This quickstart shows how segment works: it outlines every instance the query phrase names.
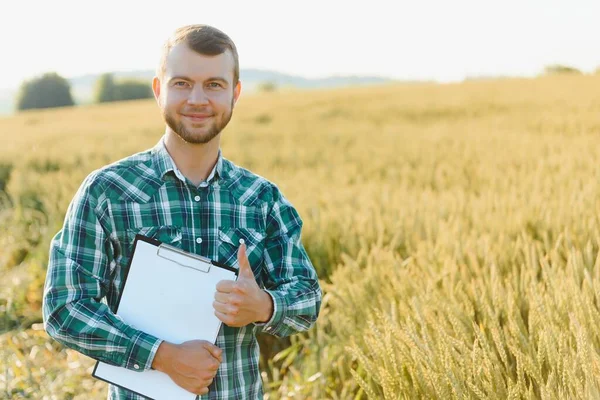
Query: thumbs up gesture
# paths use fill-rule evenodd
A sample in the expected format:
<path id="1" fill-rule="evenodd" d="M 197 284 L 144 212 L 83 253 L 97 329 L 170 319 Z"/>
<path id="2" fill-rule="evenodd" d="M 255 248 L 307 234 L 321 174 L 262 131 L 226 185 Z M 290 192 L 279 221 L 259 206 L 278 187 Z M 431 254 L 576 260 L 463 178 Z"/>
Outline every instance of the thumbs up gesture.
<path id="1" fill-rule="evenodd" d="M 215 314 L 222 322 L 231 327 L 242 327 L 254 322 L 267 322 L 271 317 L 273 310 L 273 306 L 271 296 L 259 287 L 250 266 L 246 251 L 246 245 L 241 243 L 237 255 L 239 268 L 237 281 L 225 280 L 220 281 L 216 287 L 215 299 L 213 306 L 215 310 Z"/>

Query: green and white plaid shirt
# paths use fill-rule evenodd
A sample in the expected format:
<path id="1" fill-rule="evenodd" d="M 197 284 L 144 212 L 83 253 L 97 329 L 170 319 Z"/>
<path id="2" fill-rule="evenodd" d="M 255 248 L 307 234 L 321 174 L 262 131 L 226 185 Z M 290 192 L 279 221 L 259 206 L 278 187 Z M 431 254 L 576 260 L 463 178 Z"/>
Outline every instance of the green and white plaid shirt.
<path id="1" fill-rule="evenodd" d="M 215 344 L 223 350 L 223 361 L 205 399 L 260 399 L 263 393 L 259 365 L 259 348 L 255 335 L 261 331 L 281 337 L 307 330 L 316 322 L 321 303 L 321 291 L 315 271 L 301 242 L 302 220 L 295 209 L 274 184 L 226 160 L 219 151 L 218 161 L 209 178 L 197 187 L 182 175 L 166 150 L 163 137 L 154 148 L 131 156 L 88 174 L 68 207 L 63 228 L 53 237 L 44 292 L 43 313 L 45 328 L 49 335 L 59 342 L 97 360 L 138 371 L 149 370 L 161 339 L 136 329 L 114 314 L 131 254 L 135 235 L 139 233 L 191 252 L 237 267 L 237 250 L 240 238 L 245 240 L 248 257 L 258 283 L 272 296 L 274 304 L 273 317 L 265 324 L 253 324 L 240 328 L 222 327 Z M 143 399 L 140 395 L 109 385 L 109 399 Z"/>

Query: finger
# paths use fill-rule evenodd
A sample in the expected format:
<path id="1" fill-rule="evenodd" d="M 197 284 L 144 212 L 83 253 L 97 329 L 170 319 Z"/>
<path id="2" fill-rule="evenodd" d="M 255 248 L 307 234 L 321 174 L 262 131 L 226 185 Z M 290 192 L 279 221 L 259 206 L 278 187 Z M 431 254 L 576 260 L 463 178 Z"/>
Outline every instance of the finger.
<path id="1" fill-rule="evenodd" d="M 229 305 L 227 304 L 216 301 L 213 302 L 213 307 L 215 310 L 220 312 L 224 314 L 231 314 L 231 310 Z"/>
<path id="2" fill-rule="evenodd" d="M 227 280 L 222 280 L 217 283 L 216 288 L 218 292 L 227 293 L 228 293 L 232 292 L 234 288 L 236 283 L 235 281 Z"/>
<path id="3" fill-rule="evenodd" d="M 242 277 L 250 278 L 254 279 L 254 274 L 251 269 L 248 258 L 246 252 L 246 246 L 244 242 L 239 246 L 237 255 L 239 266 L 239 272 Z"/>
<path id="4" fill-rule="evenodd" d="M 211 380 L 204 380 L 200 383 L 199 384 L 203 386 L 201 387 L 209 388 L 209 387 L 213 381 L 213 379 L 209 379 Z"/>
<path id="5" fill-rule="evenodd" d="M 207 371 L 213 379 L 215 377 L 218 370 L 222 361 L 222 356 L 218 357 L 215 357 L 212 353 L 211 355 L 213 358 L 214 363 L 207 367 Z"/>
<path id="6" fill-rule="evenodd" d="M 234 327 L 234 321 L 233 317 L 229 315 L 219 311 L 215 310 L 215 314 L 219 320 L 220 320 L 228 326 L 233 327 Z"/>
<path id="7" fill-rule="evenodd" d="M 230 303 L 230 299 L 231 297 L 229 294 L 221 292 L 215 292 L 215 297 L 214 295 L 215 300 L 221 303 L 228 304 Z"/>
<path id="8" fill-rule="evenodd" d="M 222 349 L 216 346 L 209 342 L 205 342 L 204 345 L 205 349 L 208 350 L 211 355 L 220 362 L 222 362 Z M 218 370 L 218 365 L 216 365 L 215 372 L 217 368 Z"/>

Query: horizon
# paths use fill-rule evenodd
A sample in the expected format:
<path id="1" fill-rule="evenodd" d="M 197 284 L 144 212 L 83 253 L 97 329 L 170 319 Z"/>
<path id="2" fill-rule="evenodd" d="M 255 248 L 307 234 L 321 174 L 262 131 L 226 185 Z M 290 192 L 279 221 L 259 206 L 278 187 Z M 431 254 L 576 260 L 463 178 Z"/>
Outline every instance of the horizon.
<path id="1" fill-rule="evenodd" d="M 459 83 L 471 80 L 517 79 L 534 79 L 543 76 L 547 67 L 564 67 L 573 68 L 578 71 L 583 75 L 591 75 L 600 74 L 600 65 L 595 69 L 587 71 L 578 68 L 570 64 L 551 64 L 545 66 L 535 73 L 524 75 L 480 75 L 466 76 L 460 79 L 441 81 L 433 79 L 413 80 L 403 80 L 387 76 L 351 74 L 334 74 L 313 77 L 300 74 L 288 73 L 276 70 L 261 68 L 240 68 L 240 72 L 244 71 L 256 71 L 274 74 L 281 74 L 290 77 L 311 80 L 325 80 L 333 78 L 340 78 L 344 79 L 359 78 L 368 79 L 373 78 L 386 80 L 392 83 L 417 83 L 448 84 Z M 69 81 L 77 80 L 87 78 L 98 77 L 102 74 L 124 75 L 136 73 L 146 73 L 153 70 L 151 68 L 145 69 L 139 69 L 129 69 L 105 71 L 93 72 L 89 72 L 73 76 L 61 76 Z M 0 92 L 14 92 L 18 91 L 22 80 L 17 86 L 7 87 L 0 87 Z M 28 80 L 38 78 L 45 73 L 52 73 L 57 71 L 45 71 L 37 75 L 26 78 Z"/>
<path id="2" fill-rule="evenodd" d="M 345 75 L 341 74 L 335 75 L 329 75 L 321 77 L 312 78 L 298 74 L 288 74 L 280 71 L 261 68 L 240 68 L 241 74 L 245 71 L 262 72 L 269 74 L 280 74 L 287 77 L 311 80 L 323 80 L 339 78 L 344 79 L 350 79 L 354 78 L 365 79 L 382 79 L 390 82 L 396 82 L 401 83 L 403 82 L 387 76 L 361 75 Z M 118 80 L 120 75 L 126 75 L 131 74 L 134 79 L 140 79 L 135 77 L 135 73 L 146 73 L 152 71 L 152 69 L 132 69 L 130 70 L 104 71 L 96 73 L 86 73 L 74 76 L 61 76 L 70 82 L 88 78 L 97 78 L 102 74 L 108 73 L 114 75 Z M 18 86 L 8 87 L 0 87 L 0 93 L 15 95 L 20 88 L 21 82 Z M 45 73 L 52 73 L 57 71 L 46 71 L 36 76 L 28 77 L 27 80 L 38 78 Z"/>
<path id="3" fill-rule="evenodd" d="M 473 79 L 533 79 L 543 75 L 546 67 L 557 66 L 571 67 L 576 69 L 585 75 L 590 74 L 600 73 L 600 65 L 595 69 L 587 71 L 582 70 L 570 64 L 551 64 L 543 67 L 536 73 L 525 75 L 480 75 L 466 76 L 463 78 L 454 80 L 440 81 L 434 79 L 412 80 L 404 80 L 386 76 L 350 74 L 334 74 L 312 77 L 300 74 L 288 73 L 276 70 L 271 70 L 264 68 L 240 68 L 240 71 L 258 71 L 278 74 L 310 80 L 314 80 L 334 78 L 378 78 L 399 83 L 410 83 L 415 82 L 441 84 L 458 83 Z M 107 73 L 115 75 L 139 72 L 147 72 L 153 70 L 150 68 L 146 69 L 129 69 L 106 71 L 101 71 L 94 73 L 90 72 L 72 76 L 62 76 L 68 80 L 76 80 L 88 77 L 96 77 L 102 74 Z M 5 92 L 13 92 L 18 91 L 19 87 L 24 81 L 21 81 L 17 86 L 7 87 L 0 87 L 0 91 Z M 55 71 L 45 71 L 37 75 L 26 78 L 27 80 L 37 78 L 46 73 L 57 72 Z"/>
<path id="4" fill-rule="evenodd" d="M 161 44 L 176 27 L 191 23 L 205 23 L 221 29 L 233 39 L 238 49 L 241 69 L 262 69 L 312 79 L 334 76 L 372 76 L 404 81 L 458 82 L 469 78 L 496 76 L 509 77 L 535 77 L 548 65 L 566 65 L 590 74 L 600 66 L 600 27 L 595 16 L 600 15 L 600 3 L 589 0 L 573 0 L 568 4 L 559 0 L 531 0 L 525 3 L 515 0 L 507 0 L 499 4 L 470 0 L 456 0 L 450 4 L 440 0 L 394 3 L 372 0 L 366 8 L 339 1 L 319 2 L 312 0 L 291 11 L 273 0 L 246 3 L 231 0 L 209 5 L 186 0 L 169 9 L 153 8 L 141 2 L 120 2 L 108 0 L 95 10 L 93 20 L 84 7 L 72 0 L 55 2 L 13 3 L 5 6 L 8 15 L 27 15 L 26 26 L 21 18 L 11 18 L 0 26 L 0 43 L 12 62 L 0 66 L 0 88 L 18 88 L 23 81 L 53 71 L 67 78 L 106 72 L 155 69 Z M 33 6 L 37 13 L 29 13 Z"/>

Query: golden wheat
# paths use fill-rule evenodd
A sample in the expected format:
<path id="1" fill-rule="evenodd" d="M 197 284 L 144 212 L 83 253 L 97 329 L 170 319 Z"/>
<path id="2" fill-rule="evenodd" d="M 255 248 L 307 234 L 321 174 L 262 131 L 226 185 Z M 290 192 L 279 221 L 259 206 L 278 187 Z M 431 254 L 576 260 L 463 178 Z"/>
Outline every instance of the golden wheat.
<path id="1" fill-rule="evenodd" d="M 262 363 L 267 399 L 565 399 L 600 398 L 600 223 L 600 98 L 600 77 L 558 77 L 529 80 L 483 81 L 449 85 L 394 85 L 325 91 L 274 93 L 242 97 L 222 141 L 224 156 L 276 182 L 304 218 L 303 241 L 321 277 L 325 293 L 320 319 L 312 331 L 291 339 L 291 345 Z M 56 345 L 40 328 L 40 303 L 49 239 L 60 228 L 65 209 L 84 176 L 97 167 L 153 145 L 163 131 L 159 113 L 151 100 L 25 113 L 0 120 L 3 137 L 0 152 L 0 177 L 7 176 L 4 201 L 0 202 L 0 244 L 5 251 L 0 257 L 0 312 L 0 398 L 99 399 L 106 397 L 106 385 L 90 378 L 92 360 Z"/>

